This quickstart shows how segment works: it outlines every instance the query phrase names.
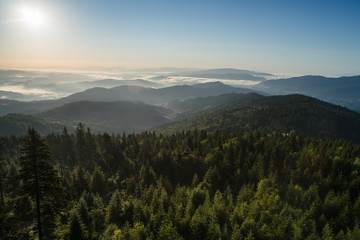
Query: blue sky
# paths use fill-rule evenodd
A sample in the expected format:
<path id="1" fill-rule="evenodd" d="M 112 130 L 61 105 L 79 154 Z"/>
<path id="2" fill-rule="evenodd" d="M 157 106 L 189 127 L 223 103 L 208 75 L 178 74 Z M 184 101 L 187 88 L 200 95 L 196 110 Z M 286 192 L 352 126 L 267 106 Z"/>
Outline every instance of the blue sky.
<path id="1" fill-rule="evenodd" d="M 194 1 L 148 0 L 144 1 L 68 0 L 0 0 L 0 67 L 72 68 L 115 67 L 135 68 L 142 67 L 179 67 L 212 68 L 227 67 L 263 71 L 274 73 L 304 74 L 345 75 L 360 74 L 360 1 L 285 0 Z M 35 29 L 22 21 L 15 21 L 19 18 L 18 8 L 23 5 L 38 8 L 44 16 L 44 25 Z"/>

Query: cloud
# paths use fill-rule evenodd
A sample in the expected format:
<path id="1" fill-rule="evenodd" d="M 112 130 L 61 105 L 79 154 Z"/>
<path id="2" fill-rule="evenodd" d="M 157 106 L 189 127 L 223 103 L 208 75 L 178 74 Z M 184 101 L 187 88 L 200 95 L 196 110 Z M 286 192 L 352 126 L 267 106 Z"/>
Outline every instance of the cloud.
<path id="1" fill-rule="evenodd" d="M 24 95 L 27 96 L 27 100 L 32 100 L 49 99 L 53 99 L 57 98 L 61 96 L 61 94 L 55 92 L 49 91 L 43 90 L 45 89 L 33 88 L 26 88 L 22 85 L 9 85 L 7 86 L 0 86 L 0 90 L 2 91 L 6 91 L 10 92 L 19 93 Z"/>
<path id="2" fill-rule="evenodd" d="M 218 81 L 222 82 L 225 84 L 236 86 L 252 86 L 262 81 L 244 80 L 236 80 L 224 79 L 204 78 L 193 77 L 179 76 L 168 76 L 164 78 L 155 82 L 170 86 L 173 85 L 181 85 L 186 84 L 191 85 L 199 83 L 213 82 Z"/>
<path id="3" fill-rule="evenodd" d="M 128 84 L 133 84 L 128 82 L 137 79 L 137 83 L 141 86 L 149 87 L 149 86 L 157 88 L 162 86 L 185 85 L 183 84 L 191 85 L 195 84 L 219 81 L 229 85 L 248 88 L 262 81 L 260 80 L 237 79 L 237 80 L 222 78 L 222 79 L 199 76 L 193 76 L 175 73 L 164 72 L 165 69 L 157 69 L 144 71 L 128 70 L 123 70 L 120 72 L 84 72 L 80 73 L 62 72 L 52 72 L 8 70 L 0 70 L 0 90 L 22 94 L 25 96 L 19 97 L 13 96 L 12 99 L 31 101 L 32 100 L 55 99 L 59 98 L 94 87 L 103 87 L 108 88 L 113 86 L 106 83 L 106 81 L 102 82 L 98 80 L 107 79 L 122 80 L 127 83 L 121 84 L 119 80 L 119 85 Z M 243 71 L 234 69 L 215 69 L 206 71 L 212 73 L 212 71 Z M 143 79 L 155 83 L 153 84 L 142 85 L 139 79 Z M 264 78 L 276 78 L 272 75 L 270 76 L 261 76 Z"/>

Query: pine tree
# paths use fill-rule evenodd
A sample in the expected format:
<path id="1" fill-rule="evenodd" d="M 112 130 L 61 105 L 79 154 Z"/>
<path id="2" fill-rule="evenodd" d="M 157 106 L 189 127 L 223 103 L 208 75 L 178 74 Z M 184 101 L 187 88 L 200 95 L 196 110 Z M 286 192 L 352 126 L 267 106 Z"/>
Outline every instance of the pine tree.
<path id="1" fill-rule="evenodd" d="M 2 152 L 0 152 L 0 205 L 1 207 L 4 206 L 4 201 L 3 184 L 3 168 L 4 162 Z"/>
<path id="2" fill-rule="evenodd" d="M 93 134 L 91 132 L 90 128 L 87 128 L 86 134 L 85 135 L 86 145 L 86 149 L 85 153 L 87 164 L 89 168 L 89 169 L 93 170 L 95 166 L 94 164 L 95 158 L 96 160 L 97 149 L 97 145 L 94 138 Z"/>
<path id="3" fill-rule="evenodd" d="M 71 187 L 74 192 L 74 194 L 80 197 L 83 192 L 89 190 L 89 174 L 84 168 L 82 163 L 81 163 L 75 167 L 72 173 L 72 179 Z"/>
<path id="4" fill-rule="evenodd" d="M 176 228 L 171 221 L 164 221 L 159 230 L 157 239 L 160 240 L 178 240 L 183 239 L 179 233 L 178 232 Z"/>
<path id="5" fill-rule="evenodd" d="M 3 186 L 4 182 L 3 178 L 5 174 L 4 172 L 6 168 L 5 167 L 4 150 L 4 144 L 2 140 L 0 143 L 0 205 L 1 207 L 4 206 L 4 191 Z"/>
<path id="6" fill-rule="evenodd" d="M 84 125 L 80 122 L 77 128 L 75 133 L 76 139 L 75 145 L 76 147 L 78 159 L 81 162 L 79 163 L 85 164 L 86 162 L 86 154 L 87 156 L 86 150 L 87 152 L 86 145 L 86 135 Z"/>
<path id="7" fill-rule="evenodd" d="M 48 146 L 46 145 L 44 140 L 33 128 L 29 128 L 28 133 L 25 139 L 25 143 L 21 150 L 22 155 L 20 159 L 20 169 L 18 177 L 22 182 L 17 191 L 18 198 L 25 198 L 30 197 L 35 201 L 36 207 L 37 230 L 39 240 L 43 240 L 43 221 L 46 217 L 50 217 L 47 221 L 47 224 L 55 212 L 61 207 L 63 199 L 64 193 L 60 178 L 56 169 L 50 165 L 49 161 L 51 157 Z"/>
<path id="8" fill-rule="evenodd" d="M 72 240 L 83 240 L 87 239 L 88 234 L 82 221 L 80 216 L 79 215 L 76 211 L 73 211 L 71 214 L 68 227 L 67 239 Z"/>
<path id="9" fill-rule="evenodd" d="M 69 133 L 67 128 L 65 126 L 62 134 L 61 137 L 61 147 L 60 145 L 61 150 L 60 154 L 60 158 L 62 162 L 66 166 L 74 167 L 74 166 L 76 162 L 75 143 L 72 137 Z"/>
<path id="10" fill-rule="evenodd" d="M 90 185 L 90 189 L 93 193 L 97 193 L 102 194 L 106 192 L 106 186 L 104 174 L 100 169 L 98 166 L 93 173 L 91 177 Z"/>
<path id="11" fill-rule="evenodd" d="M 121 225 L 122 221 L 121 217 L 122 213 L 121 197 L 119 192 L 117 191 L 115 191 L 112 196 L 107 209 L 106 220 L 107 223 L 109 224 L 114 223 L 112 224 L 116 224 L 119 226 Z"/>
<path id="12" fill-rule="evenodd" d="M 333 232 L 328 222 L 323 229 L 322 232 L 322 239 L 330 240 L 333 239 Z"/>
<path id="13" fill-rule="evenodd" d="M 78 206 L 77 206 L 76 210 L 80 217 L 86 229 L 91 232 L 91 219 L 89 215 L 89 211 L 88 208 L 87 203 L 83 197 L 81 197 L 78 202 Z"/>

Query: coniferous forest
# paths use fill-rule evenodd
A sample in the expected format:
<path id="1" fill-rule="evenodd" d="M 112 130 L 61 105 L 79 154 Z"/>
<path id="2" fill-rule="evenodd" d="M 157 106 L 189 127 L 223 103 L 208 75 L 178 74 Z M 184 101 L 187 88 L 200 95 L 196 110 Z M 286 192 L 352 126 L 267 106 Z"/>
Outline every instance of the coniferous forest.
<path id="1" fill-rule="evenodd" d="M 322 140 L 305 137 L 294 132 L 288 134 L 253 131 L 231 133 L 219 131 L 209 132 L 202 130 L 184 131 L 166 135 L 149 132 L 125 135 L 96 134 L 80 123 L 74 134 L 67 131 L 41 136 L 31 127 L 25 137 L 1 137 L 0 187 L 1 192 L 0 239 L 188 239 L 360 239 L 360 145 L 340 140 Z"/>
<path id="2" fill-rule="evenodd" d="M 0 240 L 360 240 L 360 0 L 331 1 L 241 0 L 235 1 L 101 0 L 0 0 Z"/>

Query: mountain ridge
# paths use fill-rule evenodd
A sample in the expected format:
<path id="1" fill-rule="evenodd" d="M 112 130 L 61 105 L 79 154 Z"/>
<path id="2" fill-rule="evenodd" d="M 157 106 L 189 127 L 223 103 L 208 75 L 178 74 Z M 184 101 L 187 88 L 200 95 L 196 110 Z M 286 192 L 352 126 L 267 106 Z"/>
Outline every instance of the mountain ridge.
<path id="1" fill-rule="evenodd" d="M 182 113 L 178 116 L 178 121 L 167 124 L 156 129 L 158 133 L 170 133 L 195 129 L 211 131 L 220 130 L 226 130 L 232 132 L 252 130 L 260 130 L 271 133 L 272 131 L 288 133 L 293 130 L 297 132 L 311 137 L 328 138 L 341 138 L 356 142 L 360 142 L 360 114 L 343 107 L 326 102 L 310 97 L 298 94 L 275 96 L 263 96 L 259 95 L 234 102 L 203 109 L 194 112 L 190 111 Z"/>
<path id="2" fill-rule="evenodd" d="M 71 103 L 31 116 L 26 116 L 11 114 L 0 118 L 0 122 L 7 122 L 6 129 L 1 129 L 8 131 L 13 123 L 17 133 L 20 125 L 26 133 L 27 124 L 33 122 L 41 127 L 45 131 L 58 131 L 63 129 L 59 126 L 66 126 L 72 129 L 81 121 L 95 132 L 127 133 L 147 131 L 152 129 L 159 133 L 171 133 L 191 130 L 195 128 L 208 131 L 223 130 L 232 132 L 254 130 L 258 130 L 270 133 L 274 131 L 286 134 L 294 130 L 307 136 L 328 139 L 340 138 L 356 142 L 360 141 L 360 114 L 352 111 L 344 107 L 325 102 L 314 98 L 298 94 L 279 96 L 263 96 L 255 93 L 237 94 L 231 94 L 219 95 L 185 100 L 172 103 L 178 113 L 177 118 L 170 118 L 176 114 L 169 109 L 140 102 L 119 101 L 115 102 L 102 102 L 82 101 Z"/>
<path id="3" fill-rule="evenodd" d="M 238 88 L 223 84 L 218 89 L 219 83 L 215 86 L 209 87 L 202 87 L 202 84 L 196 86 L 186 85 L 179 85 L 161 88 L 157 89 L 153 88 L 146 88 L 138 86 L 125 85 L 112 88 L 103 88 L 97 87 L 88 89 L 84 91 L 69 95 L 69 96 L 55 100 L 47 100 L 26 102 L 16 101 L 8 102 L 4 103 L 4 101 L 0 100 L 0 115 L 5 115 L 9 113 L 21 113 L 32 114 L 37 113 L 61 106 L 68 103 L 82 101 L 103 101 L 107 102 L 112 101 L 140 101 L 155 105 L 160 105 L 170 101 L 204 96 L 219 95 L 232 92 L 237 93 L 246 93 L 253 92 L 254 90 L 243 88 Z M 208 86 L 209 83 L 205 83 L 204 86 Z"/>
<path id="4" fill-rule="evenodd" d="M 61 121 L 82 122 L 91 127 L 95 127 L 95 130 L 102 129 L 111 130 L 115 132 L 125 132 L 129 133 L 133 132 L 137 133 L 170 121 L 166 117 L 173 112 L 169 110 L 161 107 L 150 105 L 140 102 L 119 101 L 113 102 L 78 101 L 78 102 L 69 103 L 59 107 L 34 115 L 47 120 L 58 121 L 63 122 Z"/>
<path id="5" fill-rule="evenodd" d="M 332 77 L 327 77 L 316 75 L 307 75 L 303 76 L 290 78 L 269 80 L 256 84 L 252 88 L 270 93 L 271 94 L 279 95 L 299 93 L 317 98 L 326 101 L 348 107 L 352 109 L 360 109 L 360 75 L 354 76 L 346 76 L 334 78 Z"/>

